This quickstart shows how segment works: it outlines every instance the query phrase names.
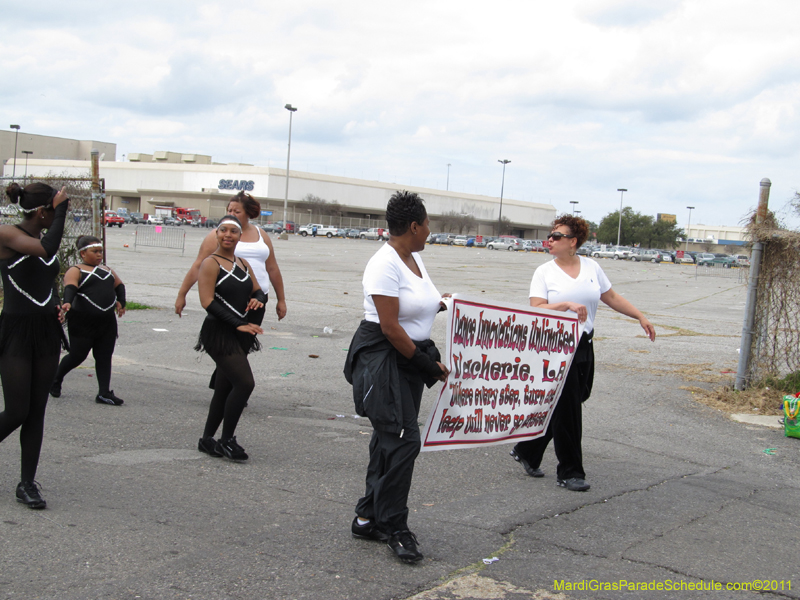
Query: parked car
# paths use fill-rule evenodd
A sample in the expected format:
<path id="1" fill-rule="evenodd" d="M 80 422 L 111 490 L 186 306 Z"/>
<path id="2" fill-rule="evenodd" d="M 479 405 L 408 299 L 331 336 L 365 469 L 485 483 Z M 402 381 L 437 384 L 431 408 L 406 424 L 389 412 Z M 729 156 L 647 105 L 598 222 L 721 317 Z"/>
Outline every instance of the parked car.
<path id="1" fill-rule="evenodd" d="M 629 248 L 621 246 L 602 245 L 591 253 L 594 258 L 612 258 L 615 260 L 628 258 L 631 252 Z"/>
<path id="2" fill-rule="evenodd" d="M 710 261 L 716 258 L 714 254 L 710 253 L 697 253 L 695 257 L 695 261 L 698 266 L 701 262 Z"/>
<path id="3" fill-rule="evenodd" d="M 492 241 L 487 244 L 487 249 L 492 250 L 504 250 L 515 251 L 524 250 L 523 246 L 518 239 L 502 237 Z"/>
<path id="4" fill-rule="evenodd" d="M 724 268 L 730 268 L 734 266 L 738 266 L 734 258 L 727 256 L 713 256 L 712 254 L 713 258 L 703 258 L 698 261 L 697 265 L 711 267 L 720 266 Z"/>
<path id="5" fill-rule="evenodd" d="M 475 236 L 474 241 L 474 247 L 476 247 L 485 248 L 488 242 L 487 237 L 488 236 Z"/>
<path id="6" fill-rule="evenodd" d="M 662 262 L 673 262 L 673 257 L 672 253 L 666 250 L 656 250 L 660 253 Z"/>
<path id="7" fill-rule="evenodd" d="M 453 240 L 452 245 L 459 246 L 467 246 L 468 236 L 464 235 L 457 235 Z"/>
<path id="8" fill-rule="evenodd" d="M 359 237 L 362 239 L 375 240 L 380 240 L 385 239 L 383 236 L 383 232 L 388 233 L 388 231 L 384 232 L 383 228 L 372 228 L 361 232 Z"/>
<path id="9" fill-rule="evenodd" d="M 141 224 L 146 222 L 143 214 L 139 212 L 134 212 L 130 213 L 131 222 L 135 224 Z"/>
<path id="10" fill-rule="evenodd" d="M 313 235 L 313 230 L 316 226 L 317 232 L 317 236 L 323 236 L 331 238 L 337 235 L 338 228 L 321 224 L 316 224 L 312 223 L 300 227 L 297 231 L 301 236 L 305 237 L 309 235 Z"/>
<path id="11" fill-rule="evenodd" d="M 147 223 L 153 225 L 163 225 L 163 217 L 159 215 L 150 215 L 147 220 Z"/>
<path id="12" fill-rule="evenodd" d="M 346 237 L 349 238 L 353 238 L 355 239 L 360 237 L 360 234 L 362 230 L 357 228 L 351 228 L 346 231 Z"/>
<path id="13" fill-rule="evenodd" d="M 750 261 L 748 256 L 741 254 L 735 254 L 737 255 L 732 255 L 732 256 L 739 266 L 750 266 Z"/>
<path id="14" fill-rule="evenodd" d="M 167 216 L 168 217 L 163 217 L 163 225 L 167 226 L 179 226 L 182 224 L 182 220 L 177 219 L 173 217 Z"/>
<path id="15" fill-rule="evenodd" d="M 285 231 L 288 233 L 294 233 L 296 229 L 296 224 L 292 221 L 287 221 L 284 225 L 284 221 L 275 221 L 280 227 L 281 232 Z"/>
<path id="16" fill-rule="evenodd" d="M 276 223 L 266 223 L 261 226 L 262 230 L 268 233 L 280 233 L 281 229 L 280 225 Z"/>
<path id="17" fill-rule="evenodd" d="M 117 213 L 113 211 L 105 211 L 103 221 L 103 225 L 110 227 L 116 225 L 121 228 L 124 223 L 124 219 Z"/>
<path id="18" fill-rule="evenodd" d="M 659 263 L 662 261 L 662 256 L 660 251 L 652 249 L 639 249 L 633 251 L 629 254 L 628 259 L 635 262 L 650 261 L 648 262 Z"/>

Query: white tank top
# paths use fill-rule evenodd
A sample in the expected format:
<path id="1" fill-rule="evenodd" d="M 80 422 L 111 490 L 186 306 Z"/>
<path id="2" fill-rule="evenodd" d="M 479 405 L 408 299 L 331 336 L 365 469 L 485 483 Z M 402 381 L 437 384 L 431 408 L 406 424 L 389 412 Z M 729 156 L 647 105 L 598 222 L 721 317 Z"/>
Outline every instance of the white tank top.
<path id="1" fill-rule="evenodd" d="M 255 277 L 264 293 L 269 293 L 269 279 L 265 264 L 270 254 L 270 249 L 264 241 L 261 233 L 258 229 L 258 241 L 252 243 L 240 241 L 238 242 L 234 252 L 235 256 L 245 259 L 249 263 Z"/>

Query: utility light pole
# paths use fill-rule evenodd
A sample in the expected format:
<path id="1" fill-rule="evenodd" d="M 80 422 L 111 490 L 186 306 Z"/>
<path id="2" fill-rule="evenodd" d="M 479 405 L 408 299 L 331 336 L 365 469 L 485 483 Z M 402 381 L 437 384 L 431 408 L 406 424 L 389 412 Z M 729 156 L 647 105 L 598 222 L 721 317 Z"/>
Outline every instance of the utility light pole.
<path id="1" fill-rule="evenodd" d="M 502 160 L 498 159 L 498 162 L 503 164 L 503 169 L 501 185 L 500 206 L 499 210 L 498 229 L 498 235 L 502 234 L 502 206 L 503 202 L 504 182 L 504 178 L 505 168 L 511 161 L 507 159 Z"/>
<path id="2" fill-rule="evenodd" d="M 617 242 L 617 246 L 620 246 L 621 229 L 622 207 L 624 192 L 629 191 L 626 189 L 620 188 L 616 190 L 621 192 L 621 197 L 619 214 L 618 237 Z"/>
<path id="3" fill-rule="evenodd" d="M 25 154 L 25 174 L 24 179 L 26 185 L 27 183 L 27 177 L 28 157 L 34 152 L 27 150 L 23 150 L 22 153 Z"/>
<path id="4" fill-rule="evenodd" d="M 451 165 L 449 162 L 447 165 L 447 176 L 446 191 L 449 191 L 449 173 Z"/>
<path id="5" fill-rule="evenodd" d="M 691 221 L 691 211 L 696 207 L 690 206 L 685 207 L 690 210 L 689 211 L 689 217 L 686 234 L 685 251 L 688 251 L 688 247 L 689 233 Z"/>
<path id="6" fill-rule="evenodd" d="M 21 126 L 17 124 L 13 124 L 9 127 L 16 130 L 15 135 L 14 161 L 12 173 L 12 181 L 16 180 L 15 179 L 16 158 L 17 156 L 17 146 L 18 134 Z"/>
<path id="7" fill-rule="evenodd" d="M 570 201 L 570 204 L 572 204 L 572 214 L 574 215 L 576 211 L 575 210 L 575 205 L 579 203 L 578 201 Z"/>
<path id="8" fill-rule="evenodd" d="M 285 107 L 290 113 L 290 117 L 288 141 L 287 160 L 286 175 L 285 194 L 283 214 L 283 222 L 284 232 L 287 232 L 288 228 L 287 221 L 288 201 L 289 179 L 290 160 L 291 142 L 291 133 L 293 112 L 297 112 L 297 108 L 292 106 L 291 104 L 286 104 Z"/>

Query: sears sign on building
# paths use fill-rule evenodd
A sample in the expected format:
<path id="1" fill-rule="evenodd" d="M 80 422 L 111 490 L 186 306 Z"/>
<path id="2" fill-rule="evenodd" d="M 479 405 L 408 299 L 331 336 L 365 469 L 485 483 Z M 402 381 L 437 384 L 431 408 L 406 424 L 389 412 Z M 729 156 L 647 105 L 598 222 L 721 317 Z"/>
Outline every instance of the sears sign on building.
<path id="1" fill-rule="evenodd" d="M 254 187 L 254 180 L 239 180 L 219 179 L 218 189 L 223 190 L 230 190 L 253 191 Z"/>

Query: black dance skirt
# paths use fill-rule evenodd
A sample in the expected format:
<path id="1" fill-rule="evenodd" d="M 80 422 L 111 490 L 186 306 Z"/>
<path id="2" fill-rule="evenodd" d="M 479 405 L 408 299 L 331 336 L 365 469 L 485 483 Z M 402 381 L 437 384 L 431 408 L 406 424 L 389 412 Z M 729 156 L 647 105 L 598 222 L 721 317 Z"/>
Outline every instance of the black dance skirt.
<path id="1" fill-rule="evenodd" d="M 194 348 L 197 352 L 205 352 L 212 356 L 224 356 L 241 353 L 247 354 L 262 349 L 257 336 L 239 331 L 228 324 L 224 323 L 209 315 L 204 320 L 197 343 Z"/>
<path id="2" fill-rule="evenodd" d="M 81 338 L 95 340 L 105 336 L 112 332 L 115 338 L 119 337 L 116 316 L 113 310 L 93 314 L 80 311 L 70 310 L 67 314 L 67 322 L 70 339 L 75 338 Z"/>
<path id="3" fill-rule="evenodd" d="M 39 357 L 58 355 L 62 347 L 68 349 L 66 337 L 54 309 L 49 313 L 17 314 L 0 313 L 0 356 Z"/>

